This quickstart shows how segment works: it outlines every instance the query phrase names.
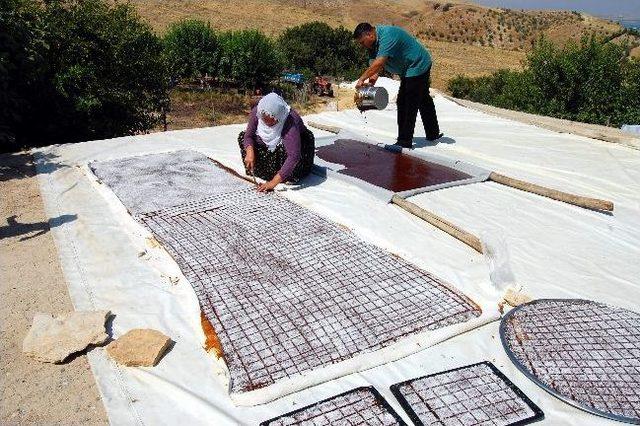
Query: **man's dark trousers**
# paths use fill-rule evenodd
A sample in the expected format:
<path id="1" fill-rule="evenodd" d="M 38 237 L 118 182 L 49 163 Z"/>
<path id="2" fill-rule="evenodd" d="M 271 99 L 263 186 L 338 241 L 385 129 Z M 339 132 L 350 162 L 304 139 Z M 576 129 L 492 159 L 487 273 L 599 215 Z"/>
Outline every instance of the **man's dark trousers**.
<path id="1" fill-rule="evenodd" d="M 429 94 L 430 72 L 430 67 L 424 74 L 413 77 L 402 77 L 397 101 L 398 142 L 404 144 L 411 145 L 413 137 L 417 113 L 419 110 L 423 122 L 426 136 L 427 139 L 432 140 L 438 138 L 440 132 L 435 107 L 433 100 Z"/>

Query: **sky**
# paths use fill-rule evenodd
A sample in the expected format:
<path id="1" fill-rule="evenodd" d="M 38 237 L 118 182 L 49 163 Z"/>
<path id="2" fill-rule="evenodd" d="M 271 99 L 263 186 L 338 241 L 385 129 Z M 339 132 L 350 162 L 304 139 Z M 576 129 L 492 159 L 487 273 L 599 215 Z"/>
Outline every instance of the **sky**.
<path id="1" fill-rule="evenodd" d="M 473 0 L 477 3 L 488 6 L 509 8 L 514 9 L 555 9 L 574 10 L 587 13 L 588 14 L 618 21 L 622 24 L 628 26 L 640 26 L 640 0 Z"/>

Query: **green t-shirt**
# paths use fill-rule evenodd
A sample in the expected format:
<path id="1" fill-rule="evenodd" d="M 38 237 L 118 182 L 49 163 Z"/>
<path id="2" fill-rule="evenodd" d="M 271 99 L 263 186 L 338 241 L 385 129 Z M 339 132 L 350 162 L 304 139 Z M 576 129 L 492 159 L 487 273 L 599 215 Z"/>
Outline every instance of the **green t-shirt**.
<path id="1" fill-rule="evenodd" d="M 379 57 L 387 57 L 387 61 L 384 68 L 391 73 L 400 75 L 402 77 L 414 77 L 423 74 L 428 70 L 432 63 L 431 55 L 427 49 L 414 37 L 402 28 L 394 26 L 376 25 L 377 42 L 370 52 L 370 62 Z"/>

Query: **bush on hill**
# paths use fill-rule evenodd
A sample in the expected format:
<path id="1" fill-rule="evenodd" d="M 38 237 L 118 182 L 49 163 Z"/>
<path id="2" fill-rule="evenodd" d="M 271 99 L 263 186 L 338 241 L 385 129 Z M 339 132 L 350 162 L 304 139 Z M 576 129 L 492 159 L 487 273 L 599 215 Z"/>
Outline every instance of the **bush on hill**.
<path id="1" fill-rule="evenodd" d="M 172 77 L 179 79 L 205 76 L 205 74 L 213 75 L 217 73 L 220 54 L 217 35 L 209 24 L 198 20 L 185 20 L 171 24 L 163 38 L 164 50 Z"/>
<path id="2" fill-rule="evenodd" d="M 325 23 L 317 22 L 311 22 L 287 29 L 278 39 L 277 44 L 283 58 L 285 67 L 293 71 L 301 72 L 307 75 L 327 75 L 351 80 L 357 78 L 362 71 L 367 65 L 367 57 L 365 52 L 354 43 L 351 32 L 342 27 L 333 29 Z"/>
<path id="3" fill-rule="evenodd" d="M 606 43 L 594 37 L 582 38 L 581 43 L 571 43 L 560 49 L 544 39 L 539 41 L 527 57 L 525 69 L 521 72 L 501 70 L 489 76 L 474 78 L 459 76 L 451 80 L 448 87 L 453 96 L 493 105 L 500 107 L 573 120 L 619 127 L 626 123 L 640 123 L 640 61 L 628 57 L 626 47 L 615 43 Z"/>
<path id="4" fill-rule="evenodd" d="M 207 23 L 196 20 L 185 20 L 172 25 L 161 40 L 138 17 L 131 6 L 102 0 L 0 0 L 0 150 L 13 150 L 23 147 L 108 138 L 147 131 L 156 125 L 168 109 L 170 82 L 209 74 L 221 84 L 250 89 L 275 87 L 283 70 L 302 72 L 309 78 L 316 74 L 354 80 L 367 65 L 367 54 L 352 41 L 351 32 L 341 27 L 335 29 L 323 23 L 314 22 L 287 29 L 277 40 L 272 40 L 257 29 L 216 33 Z"/>
<path id="5" fill-rule="evenodd" d="M 273 42 L 261 32 L 256 30 L 242 30 L 221 33 L 219 37 L 221 48 L 221 53 L 218 77 L 223 81 L 227 81 L 246 88 L 252 88 L 263 87 L 274 78 L 280 75 L 282 68 L 281 60 Z"/>

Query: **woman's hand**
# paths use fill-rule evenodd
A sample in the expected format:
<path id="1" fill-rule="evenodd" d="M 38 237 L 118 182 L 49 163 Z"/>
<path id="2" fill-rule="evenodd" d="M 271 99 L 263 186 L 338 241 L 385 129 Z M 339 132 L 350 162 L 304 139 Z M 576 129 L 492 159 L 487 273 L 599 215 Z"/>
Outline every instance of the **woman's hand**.
<path id="1" fill-rule="evenodd" d="M 253 146 L 248 146 L 246 149 L 246 153 L 244 161 L 246 169 L 252 172 L 253 173 L 255 162 L 255 154 Z"/>
<path id="2" fill-rule="evenodd" d="M 259 191 L 257 192 L 269 192 L 273 190 L 275 188 L 276 184 L 273 183 L 273 179 L 272 181 L 266 182 L 259 185 L 257 190 Z"/>
<path id="3" fill-rule="evenodd" d="M 278 184 L 282 182 L 282 177 L 278 174 L 276 174 L 273 179 L 258 186 L 258 192 L 268 192 L 273 190 Z"/>

